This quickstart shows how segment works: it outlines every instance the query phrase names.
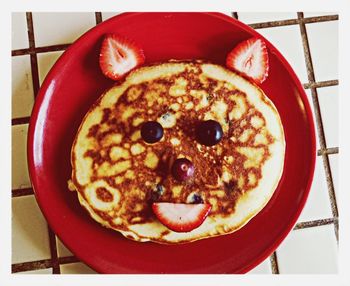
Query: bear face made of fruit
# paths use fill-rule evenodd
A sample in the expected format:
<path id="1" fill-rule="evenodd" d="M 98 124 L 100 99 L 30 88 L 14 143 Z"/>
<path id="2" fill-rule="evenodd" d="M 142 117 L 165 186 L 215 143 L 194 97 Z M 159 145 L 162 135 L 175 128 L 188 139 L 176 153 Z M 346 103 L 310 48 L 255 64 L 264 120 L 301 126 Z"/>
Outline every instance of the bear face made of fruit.
<path id="1" fill-rule="evenodd" d="M 285 146 L 283 128 L 277 111 L 274 105 L 256 84 L 237 73 L 215 64 L 195 60 L 191 61 L 171 61 L 136 68 L 100 97 L 87 113 L 78 130 L 72 149 L 72 177 L 69 185 L 71 190 L 77 191 L 79 201 L 96 221 L 107 227 L 118 231 L 128 238 L 139 241 L 151 241 L 163 243 L 181 243 L 231 233 L 243 226 L 267 204 L 277 186 L 283 170 Z M 255 51 L 260 42 L 254 41 L 251 50 Z M 251 66 L 257 58 L 252 57 L 246 64 Z M 257 71 L 253 64 L 249 70 Z"/>

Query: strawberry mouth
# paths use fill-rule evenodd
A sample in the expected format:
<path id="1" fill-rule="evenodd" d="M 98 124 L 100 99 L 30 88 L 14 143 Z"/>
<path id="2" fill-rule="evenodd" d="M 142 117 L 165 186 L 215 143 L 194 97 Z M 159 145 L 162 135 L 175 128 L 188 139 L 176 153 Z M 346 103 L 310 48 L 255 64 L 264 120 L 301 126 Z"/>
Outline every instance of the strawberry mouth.
<path id="1" fill-rule="evenodd" d="M 209 214 L 211 209 L 211 205 L 202 203 L 193 204 L 177 203 L 160 202 L 156 202 L 152 204 L 152 208 L 154 213 L 160 222 L 169 229 L 176 232 L 189 232 L 201 226 Z"/>

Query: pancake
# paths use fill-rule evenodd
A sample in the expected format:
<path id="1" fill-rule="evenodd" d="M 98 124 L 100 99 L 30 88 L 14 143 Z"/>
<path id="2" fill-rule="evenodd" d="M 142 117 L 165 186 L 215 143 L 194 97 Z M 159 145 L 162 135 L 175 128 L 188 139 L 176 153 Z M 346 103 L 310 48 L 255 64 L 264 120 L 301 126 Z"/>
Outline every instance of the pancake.
<path id="1" fill-rule="evenodd" d="M 77 192 L 80 204 L 87 210 L 91 217 L 104 226 L 118 231 L 126 237 L 138 241 L 150 241 L 169 244 L 189 242 L 205 238 L 231 233 L 242 227 L 266 205 L 275 191 L 281 176 L 284 164 L 285 144 L 283 128 L 277 109 L 260 88 L 241 76 L 221 66 L 200 61 L 171 61 L 142 67 L 133 71 L 123 80 L 103 94 L 86 114 L 78 130 L 71 152 L 72 176 L 68 187 Z M 175 232 L 160 223 L 152 211 L 152 202 L 193 203 L 195 196 L 199 196 L 203 202 L 211 205 L 211 211 L 201 226 L 189 232 Z M 217 144 L 210 147 L 199 144 L 195 138 L 195 127 L 200 121 L 214 119 L 220 123 L 223 130 L 223 139 Z M 195 167 L 194 179 L 189 182 L 180 182 L 175 180 L 168 171 L 174 159 L 183 157 L 190 159 Z M 142 123 L 148 121 L 158 121 L 164 129 L 164 135 L 159 142 L 152 144 L 145 143 L 140 134 Z"/>

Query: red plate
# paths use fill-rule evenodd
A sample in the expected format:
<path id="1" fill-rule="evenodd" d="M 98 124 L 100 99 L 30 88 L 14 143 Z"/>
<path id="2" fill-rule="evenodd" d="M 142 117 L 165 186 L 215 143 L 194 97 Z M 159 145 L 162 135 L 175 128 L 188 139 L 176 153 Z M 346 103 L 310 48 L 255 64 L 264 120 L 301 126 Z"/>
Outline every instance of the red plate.
<path id="1" fill-rule="evenodd" d="M 283 176 L 273 197 L 266 207 L 242 229 L 232 234 L 181 245 L 168 246 L 151 243 L 139 243 L 126 239 L 117 232 L 103 228 L 93 220 L 88 215 L 79 204 L 75 193 L 69 192 L 66 185 L 71 173 L 70 152 L 74 136 L 83 117 L 91 105 L 113 82 L 102 75 L 98 63 L 100 45 L 104 34 L 114 32 L 130 37 L 143 47 L 148 63 L 172 59 L 192 59 L 203 58 L 219 64 L 224 64 L 227 53 L 239 42 L 253 36 L 260 36 L 257 32 L 245 25 L 227 16 L 216 13 L 126 13 L 106 21 L 90 30 L 69 47 L 56 63 L 46 78 L 37 97 L 30 123 L 28 142 L 28 157 L 30 174 L 36 197 L 41 209 L 53 230 L 74 254 L 97 271 L 103 273 L 244 273 L 257 265 L 272 253 L 293 227 L 306 201 L 313 175 L 315 160 L 315 139 L 312 115 L 304 90 L 293 70 L 276 48 L 267 41 L 270 59 L 270 75 L 261 87 L 275 104 L 281 116 L 285 132 L 286 142 L 286 155 Z"/>

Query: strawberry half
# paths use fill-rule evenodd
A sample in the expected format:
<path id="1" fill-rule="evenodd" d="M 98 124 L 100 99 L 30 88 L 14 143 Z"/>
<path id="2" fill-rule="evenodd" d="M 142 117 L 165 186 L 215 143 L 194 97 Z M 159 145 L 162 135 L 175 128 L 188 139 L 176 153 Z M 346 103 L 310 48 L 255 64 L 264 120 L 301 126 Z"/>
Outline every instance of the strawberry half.
<path id="1" fill-rule="evenodd" d="M 144 63 L 145 57 L 142 49 L 137 46 L 134 42 L 122 36 L 114 34 L 108 34 L 103 40 L 100 52 L 99 61 L 100 66 L 102 71 L 105 76 L 114 80 L 117 80 L 121 78 L 127 73 L 136 67 Z"/>
<path id="2" fill-rule="evenodd" d="M 243 74 L 252 79 L 257 83 L 260 84 L 267 78 L 269 69 L 269 65 L 268 54 L 266 46 L 264 41 L 258 38 L 254 37 L 242 42 L 235 47 L 228 55 L 226 59 L 226 64 L 228 68 L 233 69 Z"/>
<path id="3" fill-rule="evenodd" d="M 152 204 L 152 208 L 159 221 L 167 227 L 172 230 L 176 232 L 188 232 L 200 226 L 203 222 L 211 210 L 211 206 L 208 204 L 188 204 L 174 203 L 158 202 Z"/>

